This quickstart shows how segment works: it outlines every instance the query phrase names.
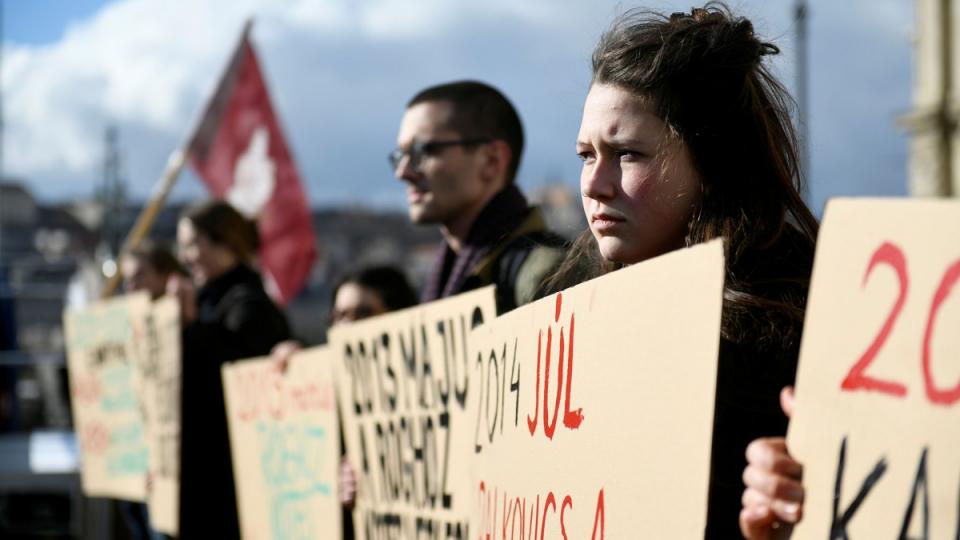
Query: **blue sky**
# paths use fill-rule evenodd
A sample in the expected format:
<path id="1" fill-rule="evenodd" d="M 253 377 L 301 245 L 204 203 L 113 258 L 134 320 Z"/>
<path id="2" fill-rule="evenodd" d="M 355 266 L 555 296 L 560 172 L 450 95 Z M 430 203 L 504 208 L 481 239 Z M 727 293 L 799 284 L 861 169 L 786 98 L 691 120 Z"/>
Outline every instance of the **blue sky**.
<path id="1" fill-rule="evenodd" d="M 520 172 L 520 184 L 530 191 L 547 182 L 562 182 L 575 190 L 580 166 L 572 148 L 589 79 L 589 54 L 598 36 L 621 9 L 641 5 L 669 12 L 690 8 L 689 0 L 626 3 L 610 0 L 203 0 L 4 0 L 4 173 L 24 180 L 39 197 L 49 200 L 90 196 L 101 174 L 103 129 L 110 123 L 118 126 L 124 168 L 133 197 L 145 197 L 200 110 L 247 15 L 257 15 L 254 39 L 282 122 L 313 203 L 393 207 L 404 205 L 403 189 L 391 175 L 384 156 L 393 147 L 404 104 L 417 90 L 434 83 L 472 77 L 497 85 L 514 101 L 524 121 L 529 141 Z M 810 2 L 810 67 L 811 205 L 818 214 L 827 198 L 840 195 L 903 195 L 906 190 L 907 139 L 895 126 L 895 118 L 911 108 L 913 3 L 902 0 L 814 0 Z M 759 34 L 778 43 L 784 53 L 773 60 L 774 69 L 790 87 L 793 83 L 794 32 L 790 20 L 794 0 L 743 0 L 730 5 L 754 22 Z M 204 191 L 194 176 L 184 175 L 175 193 L 180 198 L 200 197 Z"/>
<path id="2" fill-rule="evenodd" d="M 42 45 L 60 40 L 69 24 L 73 22 L 83 21 L 96 13 L 105 4 L 110 2 L 103 0 L 0 0 L 3 5 L 3 28 L 4 40 L 21 44 Z"/>

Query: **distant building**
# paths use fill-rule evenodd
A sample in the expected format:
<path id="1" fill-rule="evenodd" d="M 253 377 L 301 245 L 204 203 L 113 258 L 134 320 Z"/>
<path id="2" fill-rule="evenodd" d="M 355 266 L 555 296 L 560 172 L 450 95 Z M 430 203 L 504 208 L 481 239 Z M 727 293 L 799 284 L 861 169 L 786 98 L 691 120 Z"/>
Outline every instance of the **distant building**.
<path id="1" fill-rule="evenodd" d="M 960 3 L 953 0 L 916 0 L 914 83 L 914 110 L 900 119 L 900 123 L 911 135 L 909 165 L 909 192 L 915 196 L 960 197 L 960 138 L 956 131 L 960 114 L 960 58 L 956 32 L 960 27 Z"/>
<path id="2" fill-rule="evenodd" d="M 62 315 L 72 277 L 77 284 L 101 280 L 100 269 L 103 262 L 114 257 L 104 242 L 105 204 L 97 200 L 80 200 L 51 205 L 37 202 L 21 182 L 0 182 L 0 266 L 6 268 L 16 305 L 18 334 L 21 349 L 31 353 L 63 351 Z M 339 207 L 313 210 L 313 222 L 319 255 L 305 288 L 287 307 L 296 335 L 310 344 L 325 341 L 333 285 L 346 271 L 363 266 L 389 264 L 403 269 L 415 287 L 421 288 L 431 269 L 442 237 L 437 227 L 422 227 L 411 223 L 405 211 L 377 211 L 360 208 Z M 564 183 L 551 183 L 533 191 L 531 199 L 542 207 L 549 226 L 565 237 L 572 238 L 586 228 L 578 194 Z M 172 246 L 175 242 L 176 224 L 186 205 L 172 201 L 160 211 L 148 235 L 155 240 Z M 126 204 L 110 212 L 112 225 L 118 231 L 130 231 L 142 208 L 140 204 Z M 89 299 L 97 297 L 96 287 L 82 287 L 79 295 L 75 285 L 70 291 L 71 295 Z"/>
<path id="3" fill-rule="evenodd" d="M 64 206 L 39 204 L 21 182 L 13 180 L 0 181 L 0 266 L 5 272 L 15 304 L 18 343 L 21 349 L 31 352 L 46 352 L 62 350 L 63 340 L 61 320 L 67 283 L 83 260 L 90 258 L 97 244 L 98 234 L 82 223 Z"/>
<path id="4" fill-rule="evenodd" d="M 0 183 L 0 224 L 7 225 L 20 225 L 29 224 L 34 221 L 37 207 L 36 202 L 31 194 L 25 189 L 21 183 L 13 180 Z"/>
<path id="5" fill-rule="evenodd" d="M 0 405 L 0 431 L 11 428 L 28 429 L 39 426 L 59 428 L 67 427 L 70 422 L 64 391 L 65 379 L 63 360 L 64 339 L 62 317 L 69 280 L 86 261 L 90 260 L 98 241 L 98 233 L 77 219 L 64 205 L 45 205 L 37 201 L 21 181 L 4 178 L 0 183 L 0 275 L 5 281 L 0 288 L 5 304 L 3 325 L 13 330 L 14 350 L 0 353 L 0 364 L 4 372 L 0 376 L 0 387 L 13 387 L 18 407 L 14 409 Z"/>

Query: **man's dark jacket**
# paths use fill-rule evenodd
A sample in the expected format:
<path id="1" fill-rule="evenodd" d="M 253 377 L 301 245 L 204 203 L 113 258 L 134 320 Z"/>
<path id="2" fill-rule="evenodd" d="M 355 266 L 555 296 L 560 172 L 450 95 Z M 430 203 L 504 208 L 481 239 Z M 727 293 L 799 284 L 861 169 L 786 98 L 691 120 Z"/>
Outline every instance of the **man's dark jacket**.
<path id="1" fill-rule="evenodd" d="M 539 209 L 529 206 L 519 189 L 511 185 L 496 195 L 481 212 L 473 224 L 459 253 L 455 252 L 444 242 L 421 296 L 423 302 L 433 301 L 492 284 L 496 285 L 497 312 L 501 314 L 533 300 L 543 279 L 551 274 L 559 265 L 565 253 L 564 240 L 548 231 Z"/>

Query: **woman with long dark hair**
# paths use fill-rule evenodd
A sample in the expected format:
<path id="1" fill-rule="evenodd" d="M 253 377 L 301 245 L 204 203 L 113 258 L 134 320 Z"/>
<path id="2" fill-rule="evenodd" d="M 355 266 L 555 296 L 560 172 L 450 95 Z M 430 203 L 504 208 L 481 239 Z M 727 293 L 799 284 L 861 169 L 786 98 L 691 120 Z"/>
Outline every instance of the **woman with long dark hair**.
<path id="1" fill-rule="evenodd" d="M 256 225 L 225 202 L 214 201 L 190 210 L 179 220 L 177 235 L 180 258 L 189 271 L 198 290 L 195 299 L 189 294 L 182 296 L 183 347 L 180 538 L 240 538 L 234 482 L 220 367 L 227 362 L 267 355 L 274 345 L 290 337 L 287 319 L 265 292 L 261 277 L 251 266 L 259 243 Z"/>
<path id="2" fill-rule="evenodd" d="M 726 268 L 709 495 L 707 538 L 738 538 L 745 448 L 754 438 L 785 433 L 787 421 L 778 405 L 778 392 L 794 379 L 806 296 L 818 224 L 800 196 L 802 178 L 795 134 L 788 115 L 792 100 L 764 63 L 778 48 L 758 38 L 749 20 L 733 15 L 725 5 L 711 2 L 703 8 L 667 16 L 644 11 L 630 11 L 618 18 L 598 43 L 592 58 L 592 80 L 576 145 L 582 163 L 581 192 L 589 229 L 574 243 L 559 272 L 544 284 L 549 292 L 684 247 L 721 237 L 724 242 Z"/>

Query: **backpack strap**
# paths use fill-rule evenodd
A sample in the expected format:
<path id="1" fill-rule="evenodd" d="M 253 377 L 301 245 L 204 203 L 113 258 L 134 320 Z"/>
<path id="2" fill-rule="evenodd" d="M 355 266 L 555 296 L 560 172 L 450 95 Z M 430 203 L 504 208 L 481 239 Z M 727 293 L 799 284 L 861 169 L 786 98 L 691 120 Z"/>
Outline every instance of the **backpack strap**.
<path id="1" fill-rule="evenodd" d="M 474 273 L 482 283 L 496 283 L 497 287 L 496 295 L 497 299 L 498 313 L 503 313 L 531 300 L 539 282 L 561 259 L 565 242 L 562 238 L 548 231 L 541 211 L 535 206 L 521 224 L 507 236 L 476 265 Z M 529 261 L 538 263 L 534 265 L 525 264 Z"/>

